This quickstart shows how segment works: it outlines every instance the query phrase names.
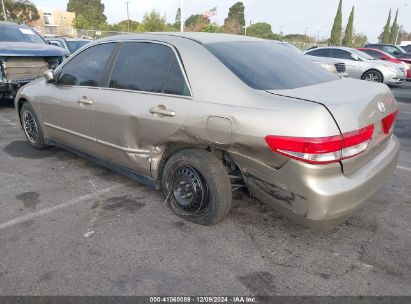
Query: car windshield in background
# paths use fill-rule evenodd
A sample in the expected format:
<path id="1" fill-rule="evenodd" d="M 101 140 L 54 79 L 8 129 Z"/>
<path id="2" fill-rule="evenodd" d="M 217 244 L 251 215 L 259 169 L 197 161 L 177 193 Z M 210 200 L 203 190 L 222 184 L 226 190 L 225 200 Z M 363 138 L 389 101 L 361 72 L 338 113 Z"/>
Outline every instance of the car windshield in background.
<path id="1" fill-rule="evenodd" d="M 350 51 L 358 56 L 362 59 L 369 60 L 378 60 L 378 59 L 373 57 L 366 53 L 359 50 L 354 49 L 350 49 Z"/>
<path id="2" fill-rule="evenodd" d="M 340 79 L 339 77 L 327 71 L 320 66 L 310 61 L 294 51 L 290 51 L 289 47 L 276 43 L 261 41 L 255 42 L 226 42 L 209 44 L 205 47 L 214 55 L 228 68 L 238 77 L 249 86 L 255 89 L 262 90 L 274 90 L 291 89 L 313 85 Z"/>
<path id="3" fill-rule="evenodd" d="M 88 43 L 90 42 L 88 41 L 66 41 L 67 46 L 71 54 L 72 53 L 73 53 Z"/>
<path id="4" fill-rule="evenodd" d="M 20 26 L 5 24 L 0 24 L 0 42 L 17 42 L 40 43 L 45 43 L 43 39 L 31 28 L 26 26 Z"/>

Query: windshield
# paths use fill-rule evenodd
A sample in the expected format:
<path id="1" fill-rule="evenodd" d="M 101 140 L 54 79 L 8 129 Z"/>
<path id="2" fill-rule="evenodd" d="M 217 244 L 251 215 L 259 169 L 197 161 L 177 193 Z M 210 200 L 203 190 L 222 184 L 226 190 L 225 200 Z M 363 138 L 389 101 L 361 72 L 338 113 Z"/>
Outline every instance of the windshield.
<path id="1" fill-rule="evenodd" d="M 403 47 L 399 46 L 398 47 L 400 52 L 402 53 L 406 53 L 406 51 Z"/>
<path id="2" fill-rule="evenodd" d="M 329 72 L 317 64 L 310 61 L 303 56 L 292 50 L 287 46 L 278 43 L 274 43 L 266 41 L 250 42 L 239 41 L 235 42 L 226 42 L 209 44 L 205 47 L 214 55 L 229 69 L 246 84 L 252 88 L 260 90 L 272 90 L 291 89 L 313 85 L 340 79 L 339 77 Z"/>
<path id="3" fill-rule="evenodd" d="M 80 41 L 66 41 L 67 46 L 71 54 L 72 53 L 73 53 L 88 43 L 90 42 L 88 41 L 84 41 L 78 40 Z"/>
<path id="4" fill-rule="evenodd" d="M 0 42 L 21 42 L 36 43 L 40 43 L 45 44 L 44 40 L 31 28 L 27 26 L 23 25 L 7 24 L 0 24 Z"/>
<path id="5" fill-rule="evenodd" d="M 366 53 L 356 49 L 350 49 L 350 51 L 358 56 L 362 59 L 367 60 L 378 60 L 378 59 L 373 57 Z"/>

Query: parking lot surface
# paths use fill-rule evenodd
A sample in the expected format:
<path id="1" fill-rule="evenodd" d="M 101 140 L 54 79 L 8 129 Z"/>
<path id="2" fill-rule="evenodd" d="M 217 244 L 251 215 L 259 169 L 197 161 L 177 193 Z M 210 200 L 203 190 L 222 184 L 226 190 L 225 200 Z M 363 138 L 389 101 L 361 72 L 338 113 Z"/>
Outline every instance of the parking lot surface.
<path id="1" fill-rule="evenodd" d="M 55 148 L 42 151 L 33 150 L 26 142 L 12 105 L 0 104 L 0 295 L 330 295 L 411 295 L 411 85 L 393 90 L 399 101 L 400 113 L 395 132 L 403 145 L 396 173 L 368 203 L 368 208 L 362 208 L 341 226 L 330 232 L 314 231 L 295 224 L 259 202 L 244 195 L 237 195 L 232 210 L 224 221 L 216 226 L 204 227 L 181 220 L 170 211 L 159 193 L 63 150 Z"/>

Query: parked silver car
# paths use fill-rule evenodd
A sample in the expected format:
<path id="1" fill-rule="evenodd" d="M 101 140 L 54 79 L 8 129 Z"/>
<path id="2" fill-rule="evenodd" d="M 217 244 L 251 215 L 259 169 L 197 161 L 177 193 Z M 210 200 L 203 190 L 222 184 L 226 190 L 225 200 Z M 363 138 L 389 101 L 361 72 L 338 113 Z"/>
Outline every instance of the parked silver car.
<path id="1" fill-rule="evenodd" d="M 53 72 L 48 73 L 19 90 L 15 105 L 28 141 L 35 148 L 41 149 L 54 145 L 70 150 L 157 189 L 161 189 L 170 208 L 182 218 L 204 225 L 214 224 L 223 219 L 230 210 L 233 190 L 245 186 L 256 197 L 297 221 L 312 226 L 331 227 L 341 222 L 378 190 L 395 169 L 399 152 L 399 142 L 392 133 L 397 111 L 396 101 L 387 86 L 353 79 L 341 79 L 281 44 L 244 36 L 201 33 L 155 33 L 111 37 L 91 43 L 76 53 Z"/>
<path id="2" fill-rule="evenodd" d="M 323 47 L 313 49 L 306 52 L 305 55 L 310 56 L 332 58 L 337 59 L 345 63 L 348 73 L 351 78 L 361 79 L 374 82 L 384 83 L 390 85 L 398 85 L 406 79 L 406 72 L 403 66 L 392 63 L 378 60 L 358 50 L 344 47 Z"/>
<path id="3" fill-rule="evenodd" d="M 341 62 L 341 60 L 331 58 L 319 57 L 308 56 L 307 58 L 311 59 L 314 62 L 329 71 L 341 77 L 349 77 L 349 75 L 346 68 L 345 63 Z M 303 52 L 295 46 L 292 44 L 283 41 L 279 41 L 276 43 L 280 43 L 301 54 L 303 54 Z"/>
<path id="4" fill-rule="evenodd" d="M 307 58 L 323 67 L 340 76 L 341 77 L 349 77 L 345 63 L 338 59 L 333 58 L 319 57 L 311 56 L 307 56 Z"/>

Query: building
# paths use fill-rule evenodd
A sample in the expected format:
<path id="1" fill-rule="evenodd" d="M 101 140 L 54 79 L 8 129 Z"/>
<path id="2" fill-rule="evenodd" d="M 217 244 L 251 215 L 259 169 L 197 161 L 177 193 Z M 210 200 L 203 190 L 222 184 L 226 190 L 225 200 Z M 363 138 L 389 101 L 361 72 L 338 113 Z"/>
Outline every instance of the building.
<path id="1" fill-rule="evenodd" d="M 46 35 L 51 36 L 76 36 L 76 31 L 74 28 L 73 24 L 75 16 L 75 12 L 69 12 L 62 10 L 55 9 L 49 8 L 38 8 L 40 18 L 32 23 L 33 28 L 35 28 L 37 32 L 44 36 Z"/>

